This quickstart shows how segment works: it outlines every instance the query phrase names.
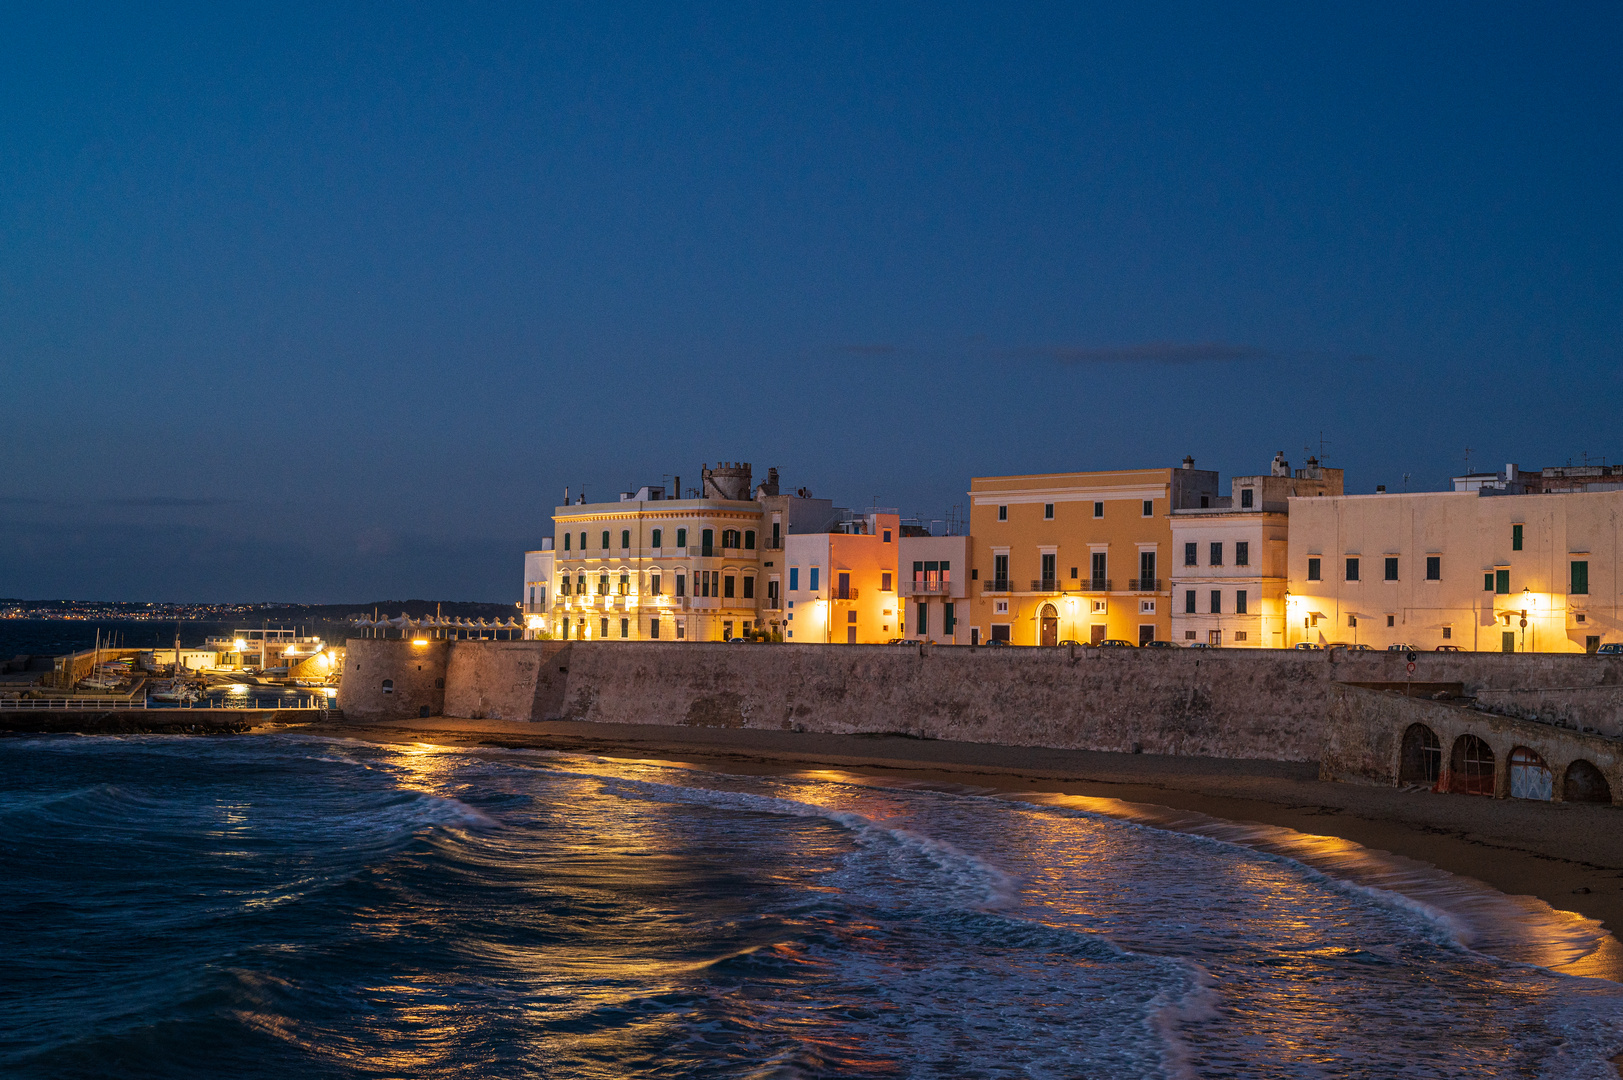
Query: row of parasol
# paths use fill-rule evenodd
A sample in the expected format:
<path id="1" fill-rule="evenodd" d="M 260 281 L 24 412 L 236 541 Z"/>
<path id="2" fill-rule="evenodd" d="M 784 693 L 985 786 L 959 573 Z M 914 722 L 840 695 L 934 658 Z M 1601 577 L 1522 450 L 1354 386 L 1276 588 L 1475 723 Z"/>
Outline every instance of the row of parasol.
<path id="1" fill-rule="evenodd" d="M 504 620 L 472 619 L 430 615 L 415 619 L 403 612 L 395 618 L 382 617 L 375 620 L 362 616 L 350 620 L 350 625 L 359 630 L 370 630 L 373 636 L 386 636 L 392 631 L 398 631 L 402 637 L 418 632 L 427 632 L 437 636 L 490 635 L 494 637 L 501 632 L 511 638 L 525 627 L 511 616 Z"/>

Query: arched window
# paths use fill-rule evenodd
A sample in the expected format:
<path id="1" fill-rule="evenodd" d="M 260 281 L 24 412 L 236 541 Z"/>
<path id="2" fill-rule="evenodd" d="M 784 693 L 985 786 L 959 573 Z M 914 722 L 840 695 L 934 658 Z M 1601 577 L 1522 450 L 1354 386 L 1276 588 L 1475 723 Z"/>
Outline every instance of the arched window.
<path id="1" fill-rule="evenodd" d="M 1597 767 L 1588 761 L 1582 759 L 1571 762 L 1566 771 L 1563 786 L 1563 800 L 1569 802 L 1582 802 L 1610 804 L 1612 799 L 1609 785 L 1605 777 Z"/>
<path id="2" fill-rule="evenodd" d="M 740 534 L 738 530 L 727 529 L 722 532 L 722 545 L 723 549 L 736 549 L 740 547 Z"/>
<path id="3" fill-rule="evenodd" d="M 1540 755 L 1527 747 L 1515 747 L 1508 758 L 1510 787 L 1510 797 L 1543 801 L 1551 801 L 1553 794 L 1552 774 Z"/>
<path id="4" fill-rule="evenodd" d="M 621 535 L 621 550 L 630 549 L 630 530 L 622 530 Z"/>
<path id="5" fill-rule="evenodd" d="M 599 586 L 598 591 L 599 595 L 608 595 L 610 590 L 610 580 L 608 570 L 603 570 L 600 575 Z"/>
<path id="6" fill-rule="evenodd" d="M 388 694 L 392 693 L 394 689 L 394 683 L 392 679 L 383 679 L 381 685 L 382 693 Z"/>
<path id="7" fill-rule="evenodd" d="M 1439 737 L 1426 725 L 1417 723 L 1409 726 L 1403 737 L 1399 774 L 1399 784 L 1416 784 L 1434 789 L 1441 775 L 1441 747 Z"/>
<path id="8" fill-rule="evenodd" d="M 571 551 L 571 542 L 572 534 L 566 532 L 563 537 L 563 551 Z"/>
<path id="9" fill-rule="evenodd" d="M 1456 793 L 1494 795 L 1495 761 L 1493 753 L 1488 744 L 1477 736 L 1464 734 L 1455 741 L 1451 756 L 1451 775 L 1450 790 Z"/>
<path id="10" fill-rule="evenodd" d="M 657 549 L 662 547 L 662 540 L 663 534 L 662 529 L 654 529 L 652 532 L 651 542 L 653 547 Z"/>
<path id="11" fill-rule="evenodd" d="M 744 533 L 744 549 L 749 550 L 754 550 L 756 545 L 756 534 L 754 530 L 746 530 Z"/>
<path id="12" fill-rule="evenodd" d="M 625 596 L 630 594 L 630 577 L 628 571 L 622 571 L 619 580 L 619 595 Z"/>

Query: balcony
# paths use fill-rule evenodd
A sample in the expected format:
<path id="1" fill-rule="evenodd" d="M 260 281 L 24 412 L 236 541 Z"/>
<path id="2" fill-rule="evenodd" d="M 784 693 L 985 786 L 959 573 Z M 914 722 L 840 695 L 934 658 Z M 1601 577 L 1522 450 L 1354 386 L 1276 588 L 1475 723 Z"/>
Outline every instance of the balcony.
<path id="1" fill-rule="evenodd" d="M 1004 578 L 998 579 L 994 578 L 983 582 L 983 594 L 1004 593 L 1012 592 L 1010 579 Z"/>
<path id="2" fill-rule="evenodd" d="M 828 600 L 854 601 L 858 598 L 859 589 L 855 588 L 842 588 L 830 585 Z"/>
<path id="3" fill-rule="evenodd" d="M 1054 593 L 1060 591 L 1059 580 L 1055 577 L 1047 577 L 1039 579 L 1032 579 L 1030 591 L 1036 593 Z"/>
<path id="4" fill-rule="evenodd" d="M 946 595 L 951 593 L 952 584 L 950 580 L 938 578 L 918 578 L 914 579 L 903 579 L 903 595 Z"/>
<path id="5" fill-rule="evenodd" d="M 1137 579 L 1129 579 L 1128 586 L 1128 591 L 1135 592 L 1162 592 L 1162 579 L 1156 578 L 1139 578 Z"/>
<path id="6" fill-rule="evenodd" d="M 1087 592 L 1108 592 L 1113 591 L 1113 583 L 1111 579 L 1100 577 L 1094 577 L 1083 580 L 1080 591 Z"/>

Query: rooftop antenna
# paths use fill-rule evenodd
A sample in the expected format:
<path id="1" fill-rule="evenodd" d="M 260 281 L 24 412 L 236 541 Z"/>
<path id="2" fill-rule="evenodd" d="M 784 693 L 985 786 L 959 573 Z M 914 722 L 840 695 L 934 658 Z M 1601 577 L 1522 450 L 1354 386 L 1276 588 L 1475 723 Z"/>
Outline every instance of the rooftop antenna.
<path id="1" fill-rule="evenodd" d="M 1469 463 L 1471 454 L 1474 449 L 1468 446 L 1463 449 L 1464 451 L 1465 469 L 1468 474 L 1470 471 L 1470 467 Z"/>
<path id="2" fill-rule="evenodd" d="M 1406 472 L 1402 474 L 1403 489 L 1405 493 L 1407 490 L 1407 485 L 1412 474 Z"/>

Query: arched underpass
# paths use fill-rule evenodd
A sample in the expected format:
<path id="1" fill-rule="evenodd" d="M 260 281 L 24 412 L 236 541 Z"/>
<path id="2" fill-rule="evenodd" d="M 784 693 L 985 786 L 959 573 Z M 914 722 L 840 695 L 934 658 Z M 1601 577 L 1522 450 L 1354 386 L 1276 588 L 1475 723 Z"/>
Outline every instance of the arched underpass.
<path id="1" fill-rule="evenodd" d="M 1603 773 L 1591 762 L 1581 759 L 1571 762 L 1567 767 L 1562 787 L 1563 801 L 1610 804 L 1612 800 L 1611 789 Z"/>
<path id="2" fill-rule="evenodd" d="M 1514 748 L 1508 758 L 1509 776 L 1509 797 L 1543 801 L 1551 801 L 1553 797 L 1552 773 L 1542 757 L 1536 752 L 1524 746 Z"/>
<path id="3" fill-rule="evenodd" d="M 1451 753 L 1449 790 L 1454 793 L 1486 795 L 1491 796 L 1495 794 L 1495 758 L 1491 747 L 1482 739 L 1472 734 L 1462 734 L 1455 741 Z"/>
<path id="4" fill-rule="evenodd" d="M 1409 726 L 1403 737 L 1399 775 L 1399 784 L 1416 784 L 1435 789 L 1441 777 L 1442 750 L 1440 741 L 1435 732 L 1424 724 L 1416 723 Z"/>

